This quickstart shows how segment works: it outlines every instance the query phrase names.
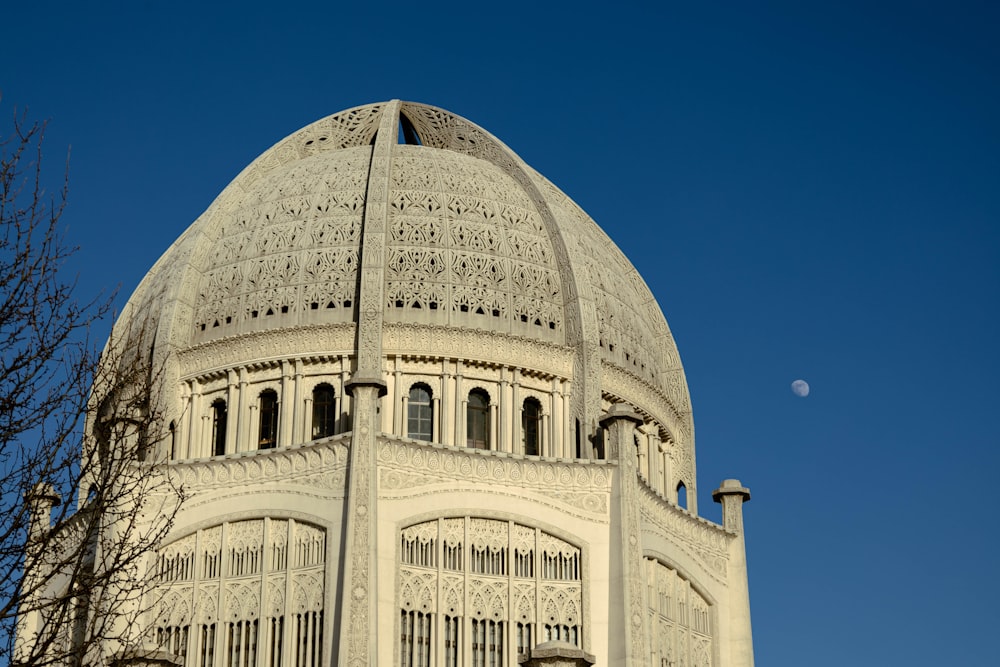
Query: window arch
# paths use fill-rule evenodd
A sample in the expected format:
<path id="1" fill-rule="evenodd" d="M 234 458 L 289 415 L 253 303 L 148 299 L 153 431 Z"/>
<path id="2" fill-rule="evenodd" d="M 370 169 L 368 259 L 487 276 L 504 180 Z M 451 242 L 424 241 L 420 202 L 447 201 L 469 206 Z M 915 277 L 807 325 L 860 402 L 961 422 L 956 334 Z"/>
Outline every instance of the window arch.
<path id="1" fill-rule="evenodd" d="M 526 398 L 522 407 L 522 442 L 524 455 L 539 455 L 541 451 L 542 415 L 542 407 L 540 402 L 534 398 Z"/>
<path id="2" fill-rule="evenodd" d="M 276 391 L 268 389 L 262 392 L 259 397 L 259 407 L 260 411 L 258 449 L 267 449 L 276 447 L 278 430 L 278 397 Z"/>
<path id="3" fill-rule="evenodd" d="M 690 660 L 688 664 L 698 667 L 706 667 L 713 664 L 712 657 L 714 653 L 713 612 L 712 605 L 690 582 L 669 566 L 647 556 L 644 560 L 644 576 L 648 592 L 649 626 L 652 632 L 650 647 L 653 659 L 650 664 L 670 664 L 672 655 L 687 654 Z"/>
<path id="4" fill-rule="evenodd" d="M 415 440 L 432 441 L 433 437 L 433 415 L 432 394 L 430 389 L 426 384 L 420 383 L 412 386 L 409 390 L 407 412 L 407 436 Z"/>
<path id="5" fill-rule="evenodd" d="M 336 412 L 335 391 L 329 383 L 322 383 L 314 388 L 312 394 L 313 403 L 312 410 L 312 439 L 327 437 L 335 434 L 336 420 Z"/>
<path id="6" fill-rule="evenodd" d="M 211 404 L 212 414 L 212 456 L 218 456 L 225 454 L 226 446 L 227 414 L 227 408 L 225 400 L 218 398 Z"/>
<path id="7" fill-rule="evenodd" d="M 687 492 L 686 487 L 683 481 L 679 481 L 677 485 L 676 490 L 677 504 L 683 509 L 687 509 Z"/>
<path id="8" fill-rule="evenodd" d="M 472 657 L 472 666 L 513 667 L 539 643 L 556 638 L 583 647 L 583 562 L 580 548 L 536 527 L 506 520 L 469 516 L 429 520 L 401 529 L 397 570 L 397 602 L 399 610 L 399 656 L 401 665 L 443 664 L 449 667 L 460 665 L 463 653 Z M 438 651 L 436 661 L 431 658 L 434 645 Z M 473 604 L 463 604 L 465 598 L 477 601 Z"/>
<path id="9" fill-rule="evenodd" d="M 155 641 L 161 649 L 177 656 L 184 667 L 251 667 L 255 665 L 313 667 L 324 664 L 324 628 L 325 530 L 312 524 L 284 518 L 259 518 L 232 522 L 204 528 L 157 550 L 151 606 Z M 205 595 L 204 582 L 218 593 Z M 258 605 L 263 593 L 267 595 L 267 607 Z"/>
<path id="10" fill-rule="evenodd" d="M 467 447 L 479 449 L 490 449 L 490 405 L 488 393 L 481 389 L 474 389 L 469 393 L 467 405 L 466 423 L 467 439 Z"/>

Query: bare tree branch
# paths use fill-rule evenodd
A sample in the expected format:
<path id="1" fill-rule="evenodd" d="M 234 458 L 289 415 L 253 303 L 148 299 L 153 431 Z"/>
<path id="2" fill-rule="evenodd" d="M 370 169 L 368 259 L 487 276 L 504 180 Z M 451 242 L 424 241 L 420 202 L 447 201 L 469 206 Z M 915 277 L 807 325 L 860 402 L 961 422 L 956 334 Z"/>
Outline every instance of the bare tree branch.
<path id="1" fill-rule="evenodd" d="M 10 133 L 0 133 L 0 341 L 4 341 L 0 363 L 0 492 L 4 510 L 0 516 L 0 664 L 32 665 L 106 663 L 109 651 L 131 650 L 143 640 L 135 635 L 136 622 L 148 600 L 142 583 L 150 550 L 168 531 L 182 495 L 160 472 L 158 462 L 146 460 L 154 444 L 167 436 L 151 393 L 159 374 L 153 366 L 153 336 L 140 326 L 121 340 L 111 340 L 99 355 L 90 334 L 93 324 L 111 314 L 112 296 L 105 294 L 79 300 L 75 278 L 67 278 L 65 264 L 78 248 L 67 243 L 60 223 L 67 204 L 68 176 L 53 195 L 46 190 L 42 156 L 46 125 L 15 112 Z"/>

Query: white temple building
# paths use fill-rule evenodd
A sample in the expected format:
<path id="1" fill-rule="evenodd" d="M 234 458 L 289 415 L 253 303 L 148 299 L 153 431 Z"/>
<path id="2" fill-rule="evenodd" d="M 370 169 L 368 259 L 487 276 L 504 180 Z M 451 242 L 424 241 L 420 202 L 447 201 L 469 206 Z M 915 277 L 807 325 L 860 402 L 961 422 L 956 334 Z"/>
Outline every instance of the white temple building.
<path id="1" fill-rule="evenodd" d="M 124 645 L 155 647 L 148 661 L 196 667 L 506 667 L 527 664 L 675 667 L 751 667 L 753 659 L 742 507 L 750 492 L 735 480 L 725 480 L 712 497 L 723 504 L 723 526 L 699 517 L 692 413 L 686 380 L 672 335 L 651 292 L 627 258 L 584 211 L 491 134 L 459 116 L 422 104 L 394 101 L 345 110 L 307 126 L 267 150 L 241 173 L 161 257 L 135 291 L 115 327 L 118 340 L 152 329 L 148 353 L 160 365 L 155 396 L 170 435 L 151 446 L 137 466 L 159 466 L 186 494 L 167 535 L 146 560 L 146 589 Z"/>

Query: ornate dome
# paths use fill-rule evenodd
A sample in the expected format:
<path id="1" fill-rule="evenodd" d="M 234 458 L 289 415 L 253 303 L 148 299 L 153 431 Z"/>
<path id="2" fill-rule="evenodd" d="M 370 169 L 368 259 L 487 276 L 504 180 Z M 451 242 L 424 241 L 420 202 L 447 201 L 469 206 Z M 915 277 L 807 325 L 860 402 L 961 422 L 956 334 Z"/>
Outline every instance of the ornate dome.
<path id="1" fill-rule="evenodd" d="M 693 479 L 693 434 L 688 393 L 676 346 L 654 297 L 623 253 L 575 203 L 494 137 L 471 122 L 435 107 L 393 100 L 355 108 L 326 117 L 277 143 L 246 168 L 158 261 L 131 298 L 117 329 L 136 321 L 155 322 L 156 351 L 164 361 L 169 382 L 275 358 L 313 358 L 335 354 L 350 356 L 359 375 L 386 375 L 388 356 L 460 358 L 498 367 L 514 364 L 526 373 L 538 371 L 566 378 L 571 388 L 571 415 L 593 430 L 606 402 L 628 402 L 656 422 L 686 454 Z"/>

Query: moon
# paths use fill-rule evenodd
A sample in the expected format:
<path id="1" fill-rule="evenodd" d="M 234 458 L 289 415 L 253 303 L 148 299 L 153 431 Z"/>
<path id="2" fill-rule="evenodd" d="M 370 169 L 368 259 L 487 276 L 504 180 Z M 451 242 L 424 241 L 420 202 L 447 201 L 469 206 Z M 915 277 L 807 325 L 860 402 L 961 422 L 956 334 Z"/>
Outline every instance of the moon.
<path id="1" fill-rule="evenodd" d="M 801 379 L 797 379 L 791 383 L 791 390 L 796 396 L 804 397 L 809 396 L 810 388 L 807 382 Z"/>

